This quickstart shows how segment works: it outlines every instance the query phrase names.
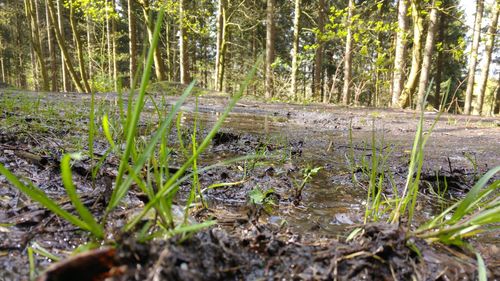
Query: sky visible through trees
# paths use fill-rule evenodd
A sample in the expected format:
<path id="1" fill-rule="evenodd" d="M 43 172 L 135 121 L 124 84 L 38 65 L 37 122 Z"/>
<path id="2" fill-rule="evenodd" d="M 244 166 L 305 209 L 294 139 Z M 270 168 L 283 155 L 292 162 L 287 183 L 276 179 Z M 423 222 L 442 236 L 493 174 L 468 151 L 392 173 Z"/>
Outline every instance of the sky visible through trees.
<path id="1" fill-rule="evenodd" d="M 167 12 L 160 31 L 160 41 L 154 57 L 154 82 L 166 89 L 177 83 L 185 84 L 196 78 L 200 87 L 230 93 L 235 91 L 246 73 L 260 55 L 264 55 L 264 63 L 256 79 L 246 94 L 270 100 L 282 100 L 298 102 L 320 102 L 347 105 L 380 107 L 442 109 L 457 113 L 490 115 L 499 113 L 500 50 L 498 42 L 498 0 L 382 0 L 378 1 L 348 0 L 339 1 L 325 0 L 199 0 L 0 0 L 0 79 L 2 86 L 41 91 L 116 91 L 119 85 L 128 88 L 144 63 L 143 50 L 149 46 L 157 13 L 162 7 Z M 428 102 L 423 104 L 423 96 L 429 90 Z"/>

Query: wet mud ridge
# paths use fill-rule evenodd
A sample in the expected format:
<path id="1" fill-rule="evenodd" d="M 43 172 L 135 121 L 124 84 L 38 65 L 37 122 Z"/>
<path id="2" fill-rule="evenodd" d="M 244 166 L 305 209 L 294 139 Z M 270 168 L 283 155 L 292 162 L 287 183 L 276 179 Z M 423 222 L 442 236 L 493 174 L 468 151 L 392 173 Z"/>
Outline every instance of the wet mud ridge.
<path id="1" fill-rule="evenodd" d="M 147 241 L 138 238 L 137 233 L 121 233 L 120 228 L 148 203 L 148 199 L 138 186 L 133 185 L 120 208 L 110 214 L 106 226 L 107 238 L 98 249 L 70 256 L 82 244 L 95 249 L 90 236 L 32 201 L 0 175 L 0 280 L 27 280 L 33 271 L 42 280 L 476 280 L 478 275 L 475 251 L 480 252 L 486 263 L 488 280 L 500 280 L 500 239 L 497 228 L 467 242 L 475 249 L 446 246 L 411 237 L 401 225 L 363 224 L 367 189 L 366 166 L 372 155 L 371 140 L 376 139 L 376 152 L 387 153 L 387 170 L 393 176 L 383 184 L 385 196 L 400 192 L 405 182 L 409 157 L 418 115 L 411 111 L 359 108 L 346 108 L 322 105 L 264 104 L 257 101 L 242 99 L 237 105 L 198 162 L 201 168 L 238 156 L 259 155 L 257 160 L 229 164 L 199 173 L 199 183 L 207 208 L 195 205 L 189 218 L 190 222 L 217 221 L 216 225 L 194 233 Z M 64 153 L 88 150 L 88 112 L 90 96 L 65 93 L 63 102 L 59 93 L 0 92 L 0 163 L 24 180 L 29 180 L 69 212 L 75 212 L 62 184 L 60 162 Z M 422 174 L 421 200 L 417 203 L 416 223 L 424 222 L 470 190 L 479 177 L 491 168 L 500 164 L 500 131 L 498 118 L 486 118 L 443 115 L 429 139 Z M 102 135 L 94 140 L 94 160 L 86 156 L 72 164 L 73 178 L 82 203 L 100 220 L 109 201 L 119 164 L 119 157 L 110 153 L 96 170 L 96 160 L 106 155 L 109 144 Z M 189 144 L 195 121 L 199 137 L 205 136 L 228 102 L 228 96 L 206 95 L 196 99 L 190 97 L 182 108 L 184 113 L 178 120 L 181 127 L 167 136 L 172 146 L 170 172 L 174 174 L 186 158 L 179 140 L 184 139 L 184 145 Z M 138 131 L 140 140 L 149 138 L 157 128 L 156 110 L 159 104 L 169 109 L 177 98 L 153 94 L 146 104 Z M 105 111 L 113 118 L 111 107 L 116 105 L 117 94 L 98 94 L 96 109 L 98 119 Z M 192 182 L 188 181 L 180 186 L 174 204 L 180 215 L 190 192 Z M 28 258 L 28 247 L 36 250 L 32 270 Z M 425 126 L 431 126 L 436 114 L 426 112 Z M 364 228 L 358 234 L 347 239 L 349 234 L 358 227 Z M 141 227 L 155 222 L 151 217 L 143 221 Z M 40 248 L 54 255 L 50 258 L 41 254 Z M 353 176 L 360 181 L 353 184 Z M 441 191 L 444 181 L 447 188 Z"/>

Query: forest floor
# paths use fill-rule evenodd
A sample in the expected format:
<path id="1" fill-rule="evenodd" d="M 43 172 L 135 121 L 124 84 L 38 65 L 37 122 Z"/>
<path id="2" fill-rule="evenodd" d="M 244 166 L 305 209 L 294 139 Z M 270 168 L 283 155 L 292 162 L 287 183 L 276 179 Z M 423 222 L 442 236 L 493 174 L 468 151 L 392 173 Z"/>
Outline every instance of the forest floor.
<path id="1" fill-rule="evenodd" d="M 369 108 L 349 108 L 319 104 L 303 105 L 280 103 L 265 103 L 242 98 L 197 164 L 201 167 L 241 155 L 258 154 L 267 157 L 250 168 L 239 162 L 201 173 L 199 177 L 202 188 L 221 182 L 238 184 L 205 190 L 204 196 L 209 208 L 194 208 L 191 220 L 217 219 L 217 225 L 190 236 L 141 243 L 128 234 L 119 234 L 120 227 L 144 205 L 144 195 L 134 186 L 125 199 L 122 207 L 113 212 L 106 227 L 114 246 L 75 256 L 53 266 L 42 278 L 46 280 L 90 280 L 96 276 L 108 276 L 109 280 L 407 280 L 472 280 L 477 278 L 476 251 L 480 252 L 488 267 L 489 280 L 500 280 L 500 233 L 488 231 L 469 241 L 474 251 L 412 239 L 412 244 L 419 249 L 419 254 L 409 246 L 405 228 L 381 223 L 367 224 L 363 235 L 353 241 L 346 241 L 347 235 L 355 228 L 363 225 L 366 196 L 366 181 L 361 163 L 371 160 L 373 132 L 378 152 L 387 155 L 387 171 L 394 179 L 383 188 L 389 196 L 394 188 L 401 190 L 406 179 L 407 167 L 419 116 L 413 111 Z M 59 164 L 63 153 L 88 150 L 89 95 L 9 91 L 0 89 L 0 162 L 15 174 L 31 181 L 68 210 L 72 208 L 61 181 Z M 415 224 L 423 223 L 445 207 L 434 194 L 439 182 L 446 180 L 448 188 L 444 197 L 450 199 L 461 198 L 485 171 L 500 164 L 500 119 L 445 114 L 441 116 L 427 144 L 422 176 L 423 180 Z M 66 257 L 78 247 L 89 241 L 89 236 L 33 202 L 8 183 L 5 177 L 0 176 L 0 280 L 27 280 L 30 272 L 27 247 L 42 247 L 58 257 Z M 83 202 L 99 218 L 109 199 L 110 190 L 117 173 L 119 159 L 111 154 L 92 180 L 93 161 L 87 157 L 73 165 L 73 178 Z M 205 135 L 230 100 L 227 96 L 212 93 L 188 100 L 183 107 L 181 136 L 188 143 L 195 119 L 200 137 Z M 177 100 L 175 96 L 151 94 L 143 113 L 139 133 L 145 139 L 153 133 L 157 126 L 155 107 L 167 108 Z M 97 119 L 117 106 L 117 94 L 96 94 Z M 300 195 L 295 191 L 304 179 L 304 169 L 320 168 L 319 172 L 308 181 Z M 93 146 L 96 158 L 102 156 L 108 145 L 104 137 L 98 135 Z M 40 255 L 35 255 L 36 272 L 42 274 L 52 261 Z M 188 182 L 181 187 L 174 203 L 182 205 L 191 186 Z M 352 151 L 357 165 L 354 171 L 360 183 L 353 184 L 349 161 Z M 174 149 L 171 168 L 178 167 L 186 157 Z M 434 111 L 425 114 L 425 128 L 429 127 L 437 116 Z M 178 135 L 175 129 L 169 137 L 174 148 L 178 146 Z M 254 196 L 260 192 L 263 200 L 256 202 Z"/>

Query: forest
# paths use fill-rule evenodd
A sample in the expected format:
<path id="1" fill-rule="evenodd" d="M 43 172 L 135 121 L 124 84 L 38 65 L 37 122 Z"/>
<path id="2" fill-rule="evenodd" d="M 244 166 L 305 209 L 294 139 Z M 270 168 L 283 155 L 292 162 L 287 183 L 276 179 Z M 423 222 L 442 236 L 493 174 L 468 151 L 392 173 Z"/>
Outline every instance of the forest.
<path id="1" fill-rule="evenodd" d="M 499 101 L 498 48 L 495 41 L 499 7 L 492 1 L 477 0 L 474 25 L 466 25 L 463 8 L 458 0 L 432 1 L 353 1 L 303 0 L 288 1 L 270 0 L 210 1 L 98 0 L 25 0 L 1 0 L 0 5 L 0 56 L 1 78 L 4 84 L 23 89 L 58 92 L 115 92 L 119 86 L 128 87 L 144 61 L 144 51 L 151 43 L 155 17 L 160 7 L 165 7 L 166 14 L 161 26 L 160 39 L 154 62 L 154 81 L 186 84 L 195 79 L 201 87 L 217 91 L 233 92 L 249 67 L 253 65 L 258 55 L 265 54 L 265 63 L 259 71 L 257 80 L 246 94 L 272 100 L 286 100 L 302 102 L 317 102 L 378 107 L 416 108 L 430 84 L 429 105 L 436 109 L 445 106 L 447 110 L 456 113 L 487 115 L 498 113 Z"/>
<path id="2" fill-rule="evenodd" d="M 0 280 L 42 281 L 199 280 L 479 280 L 500 280 L 500 45 L 496 42 L 500 0 L 97 0 L 0 0 Z"/>

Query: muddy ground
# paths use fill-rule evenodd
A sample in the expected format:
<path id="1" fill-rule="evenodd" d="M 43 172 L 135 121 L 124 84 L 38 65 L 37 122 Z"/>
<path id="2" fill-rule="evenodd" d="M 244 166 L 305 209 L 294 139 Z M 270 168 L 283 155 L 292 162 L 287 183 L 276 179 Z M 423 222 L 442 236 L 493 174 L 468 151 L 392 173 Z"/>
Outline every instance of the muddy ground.
<path id="1" fill-rule="evenodd" d="M 407 280 L 472 280 L 476 278 L 476 261 L 473 251 L 427 243 L 418 239 L 410 241 L 420 249 L 421 256 L 409 247 L 404 227 L 375 224 L 366 225 L 364 235 L 355 241 L 344 241 L 351 230 L 362 225 L 366 195 L 362 166 L 372 156 L 371 139 L 375 130 L 377 151 L 389 154 L 387 168 L 393 176 L 396 188 L 403 188 L 409 156 L 419 114 L 412 111 L 364 108 L 348 108 L 325 105 L 297 105 L 281 103 L 266 104 L 250 99 L 242 99 L 199 161 L 202 167 L 232 157 L 257 153 L 267 157 L 248 168 L 242 163 L 236 163 L 200 174 L 202 188 L 221 182 L 240 182 L 235 185 L 206 190 L 204 195 L 209 207 L 192 209 L 192 220 L 217 219 L 217 225 L 189 237 L 140 243 L 129 234 L 118 233 L 120 226 L 144 205 L 144 195 L 136 188 L 131 190 L 122 207 L 117 209 L 107 225 L 109 236 L 106 243 L 117 246 L 89 253 L 52 270 L 48 280 L 66 280 L 69 269 L 71 280 L 90 280 L 88 274 L 96 276 L 104 272 L 114 280 Z M 0 162 L 17 175 L 30 180 L 68 209 L 73 210 L 63 188 L 59 173 L 59 162 L 63 153 L 88 150 L 87 140 L 89 96 L 80 94 L 38 93 L 0 90 Z M 423 170 L 422 198 L 418 203 L 417 225 L 431 217 L 443 207 L 433 195 L 437 173 L 442 182 L 446 178 L 449 188 L 445 198 L 452 200 L 462 197 L 481 174 L 500 163 L 500 119 L 452 115 L 442 115 L 428 143 Z M 29 280 L 27 247 L 39 245 L 59 257 L 67 257 L 75 248 L 89 241 L 88 235 L 35 204 L 9 184 L 4 177 L 0 175 L 0 280 Z M 75 181 L 83 201 L 97 217 L 102 216 L 116 172 L 119 159 L 110 155 L 92 181 L 92 161 L 87 157 L 73 166 Z M 198 106 L 192 97 L 183 106 L 183 136 L 187 139 L 191 132 L 196 110 L 200 137 L 206 134 L 229 100 L 226 95 L 208 94 L 198 98 Z M 483 256 L 489 269 L 490 280 L 500 279 L 500 234 L 496 230 L 469 241 Z M 155 106 L 167 108 L 176 98 L 155 93 L 148 101 L 139 132 L 143 138 L 149 137 L 156 127 Z M 117 106 L 117 94 L 97 94 L 97 117 Z M 251 204 L 250 195 L 256 189 L 266 192 L 275 205 Z M 299 197 L 294 190 L 303 181 L 303 169 L 322 167 L 305 186 Z M 36 273 L 42 274 L 52 261 L 40 255 L 35 255 Z M 101 156 L 108 146 L 104 138 L 98 136 L 94 146 L 95 156 Z M 356 167 L 355 172 L 361 183 L 353 184 L 350 164 L 350 151 L 354 152 Z M 181 189 L 174 203 L 183 205 L 190 186 L 187 182 Z M 172 170 L 185 159 L 179 150 L 173 150 Z M 426 128 L 436 119 L 436 112 L 426 112 L 425 117 Z M 169 137 L 174 148 L 178 148 L 177 134 L 173 132 Z M 389 196 L 393 187 L 388 183 L 385 191 Z"/>

